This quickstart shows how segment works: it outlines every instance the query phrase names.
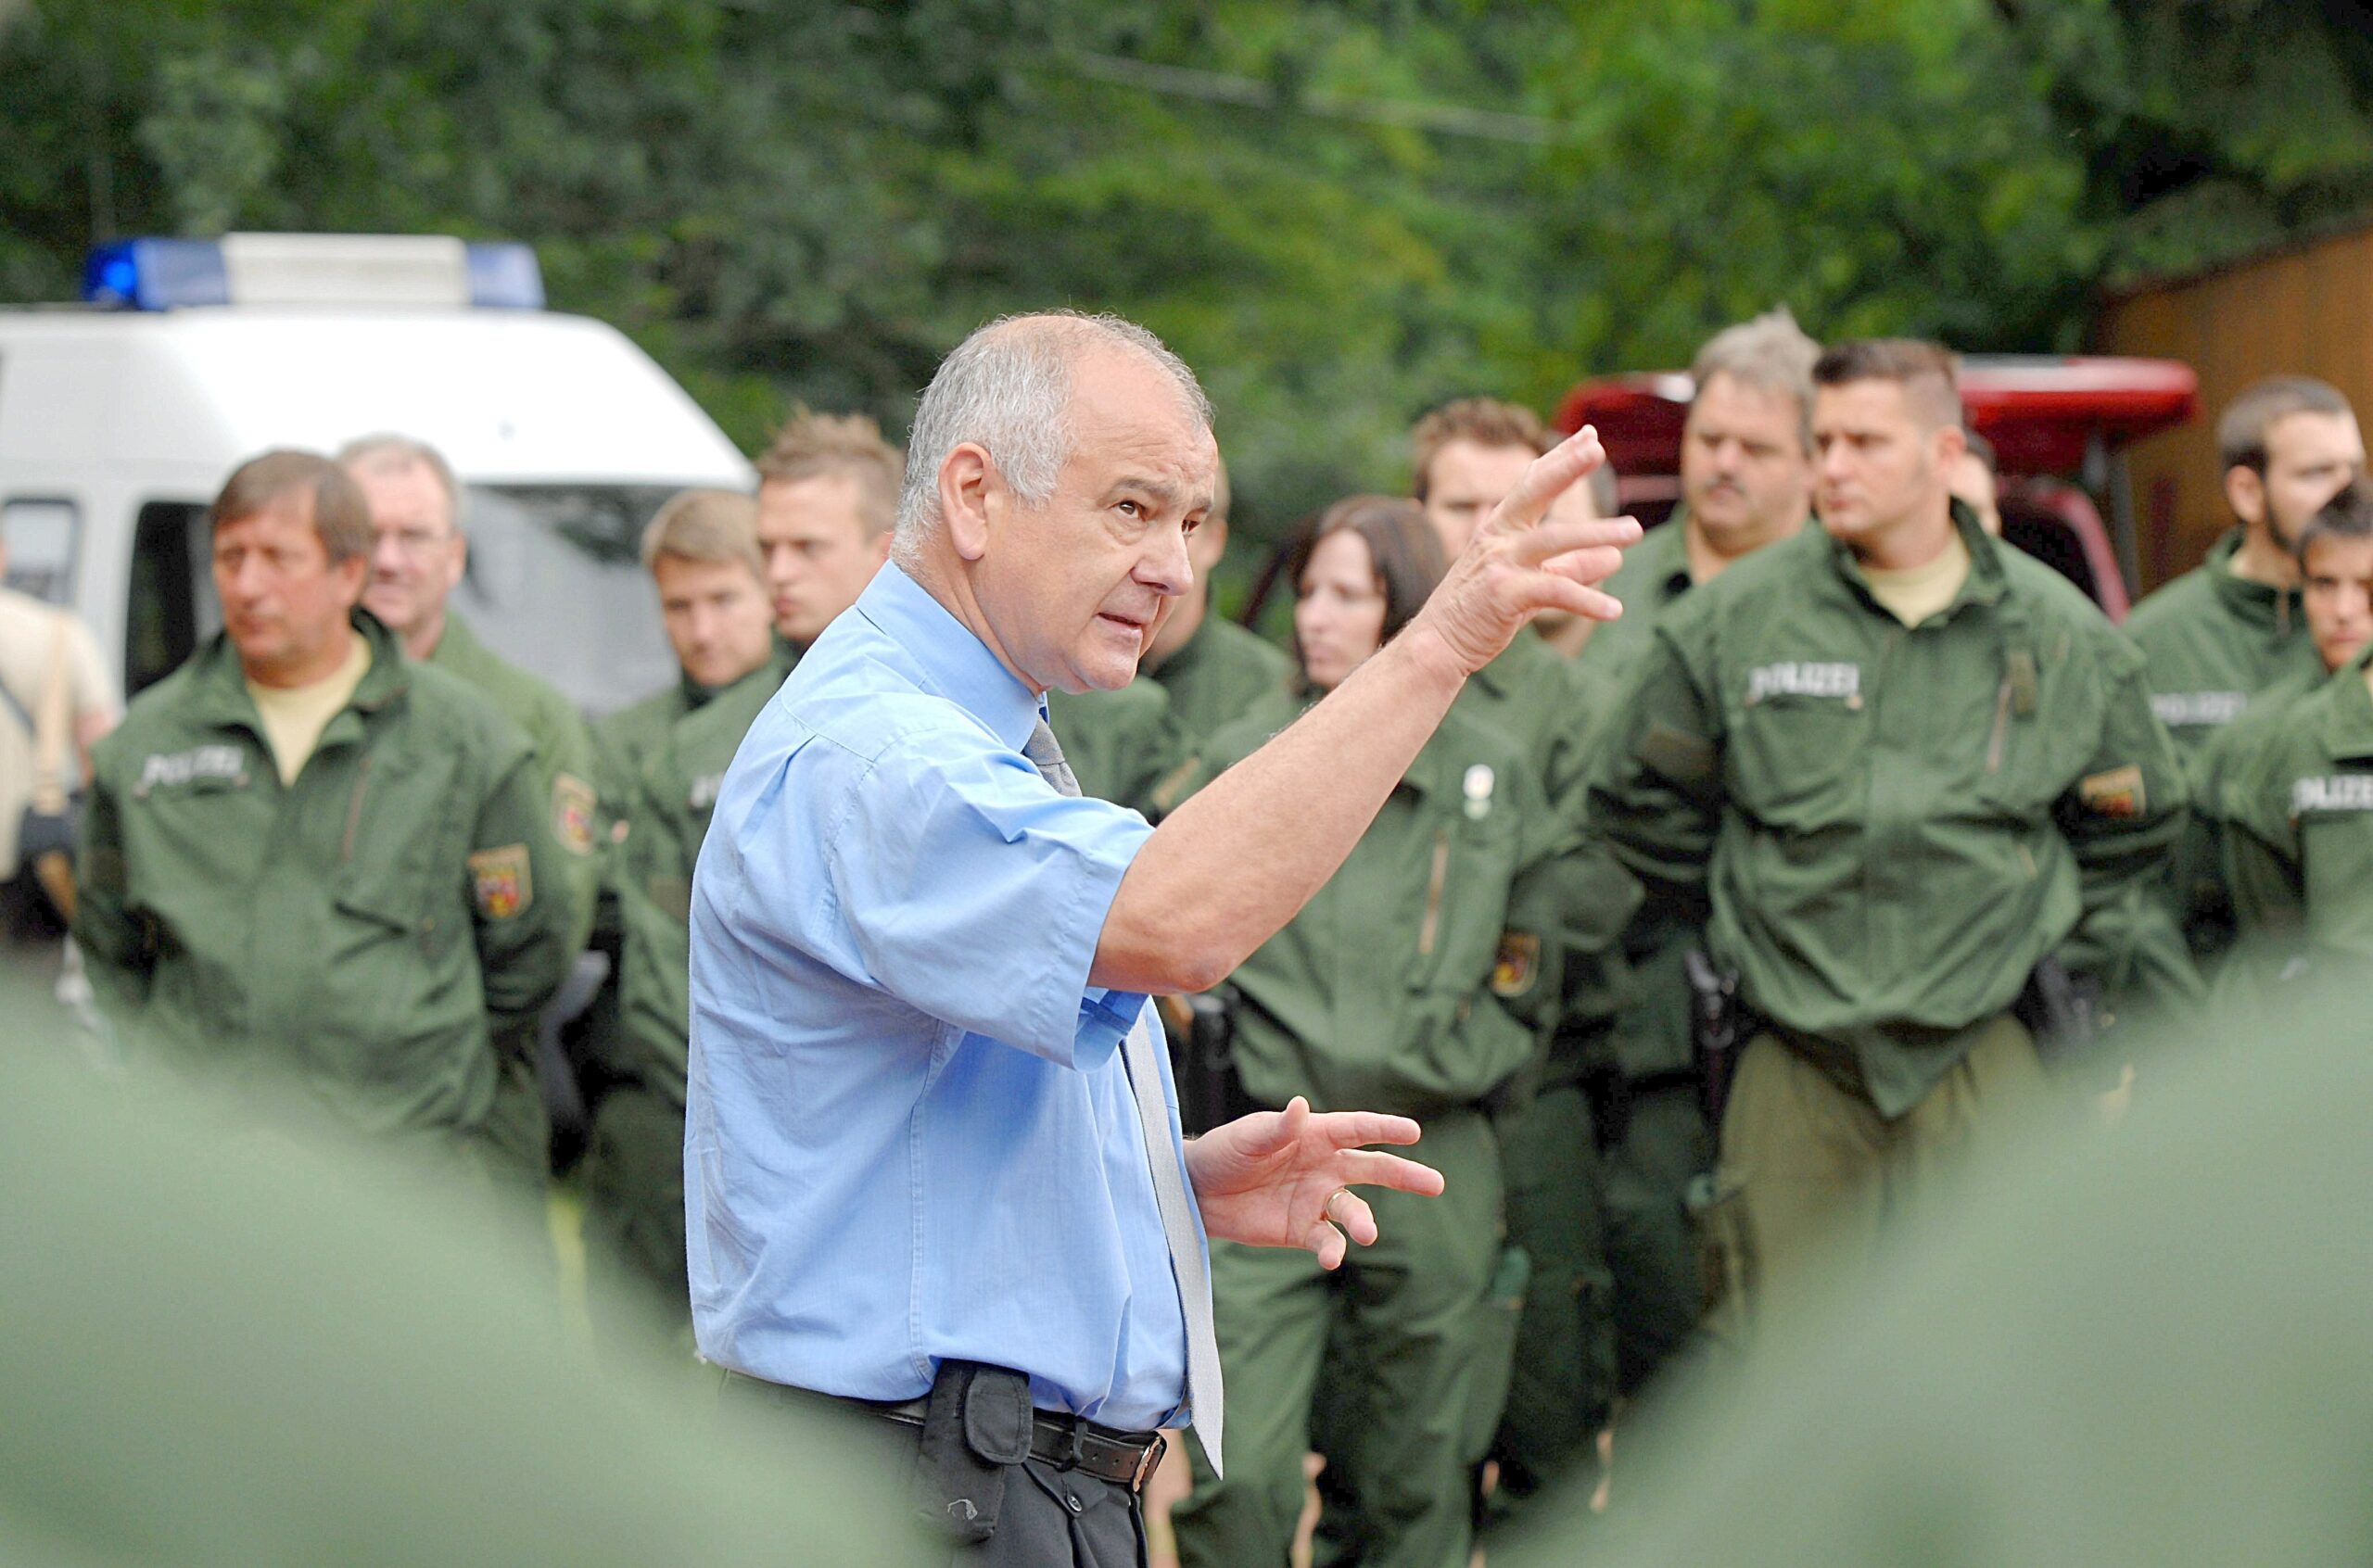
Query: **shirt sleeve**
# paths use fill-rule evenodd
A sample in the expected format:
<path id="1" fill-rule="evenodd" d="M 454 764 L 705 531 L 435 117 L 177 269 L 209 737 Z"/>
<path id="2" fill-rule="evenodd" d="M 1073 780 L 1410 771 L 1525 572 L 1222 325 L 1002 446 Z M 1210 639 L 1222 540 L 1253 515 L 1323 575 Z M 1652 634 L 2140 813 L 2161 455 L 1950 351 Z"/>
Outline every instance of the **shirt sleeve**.
<path id="1" fill-rule="evenodd" d="M 821 826 L 829 912 L 844 927 L 869 978 L 904 1002 L 934 1018 L 1069 1067 L 1093 1068 L 1109 1057 L 1136 1017 L 1145 998 L 1090 987 L 1086 979 L 1121 878 L 1152 830 L 1136 814 L 1098 799 L 1059 795 L 1022 757 L 983 734 L 935 732 L 897 741 L 844 788 L 821 797 L 838 819 Z"/>
<path id="2" fill-rule="evenodd" d="M 79 619 L 69 618 L 65 648 L 73 717 L 79 721 L 100 717 L 111 721 L 120 715 L 121 706 L 92 635 Z"/>

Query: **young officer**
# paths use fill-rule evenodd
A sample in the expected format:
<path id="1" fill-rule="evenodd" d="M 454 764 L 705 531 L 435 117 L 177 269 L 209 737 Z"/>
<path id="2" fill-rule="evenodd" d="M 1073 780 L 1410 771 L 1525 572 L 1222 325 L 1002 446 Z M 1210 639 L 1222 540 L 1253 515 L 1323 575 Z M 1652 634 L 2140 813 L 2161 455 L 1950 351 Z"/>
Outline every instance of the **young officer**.
<path id="1" fill-rule="evenodd" d="M 2138 605 L 2123 628 L 2146 655 L 2156 711 L 2188 764 L 2198 765 L 2217 731 L 2239 716 L 2252 696 L 2289 677 L 2312 680 L 2321 666 L 2312 649 L 2300 602 L 2296 551 L 2302 529 L 2323 505 L 2364 471 L 2365 449 L 2355 413 L 2337 388 L 2305 376 L 2276 376 L 2247 386 L 2220 414 L 2217 430 L 2224 494 L 2237 521 L 2200 566 L 2164 585 Z M 2222 900 L 2215 851 L 2203 818 L 2181 841 L 2171 885 L 2185 914 L 2187 941 L 2203 965 L 2222 954 L 2234 939 L 2233 913 Z M 2202 779 L 2194 773 L 2194 795 L 2203 799 Z"/>
<path id="2" fill-rule="evenodd" d="M 2327 677 L 2273 688 L 2220 738 L 2214 778 L 2222 851 L 2246 961 L 2228 966 L 2219 984 L 2283 983 L 2312 968 L 2362 963 L 2373 955 L 2373 694 L 2367 648 L 2373 646 L 2373 499 L 2354 486 L 2319 511 L 2299 536 L 2304 617 Z"/>
<path id="3" fill-rule="evenodd" d="M 405 658 L 393 632 L 359 605 L 370 564 L 371 524 L 361 491 L 339 466 L 309 452 L 272 451 L 233 474 L 212 509 L 212 569 L 225 629 L 133 704 L 122 726 L 98 744 L 81 853 L 84 881 L 75 929 L 100 1006 L 128 1048 L 167 1055 L 212 1074 L 288 1074 L 366 1131 L 461 1147 L 501 1170 L 498 1100 L 517 1100 L 530 1064 L 497 1045 L 552 994 L 569 962 L 571 917 L 548 808 L 526 736 L 461 681 Z"/>
<path id="4" fill-rule="evenodd" d="M 1853 1257 L 1966 1151 L 1990 1144 L 2042 1086 L 2037 1048 L 2013 1009 L 2040 962 L 2056 956 L 2123 991 L 2199 991 L 2158 888 L 2187 813 L 2183 771 L 2148 702 L 2141 658 L 2063 578 L 1988 537 L 1947 487 L 1963 440 L 1952 358 L 1931 344 L 1883 339 L 1834 347 L 1814 367 L 1818 528 L 1754 553 L 1660 615 L 1629 683 L 1606 777 L 1593 787 L 1593 817 L 1655 896 L 1708 900 L 1710 956 L 1737 975 L 1738 995 L 1759 1022 L 1740 1057 L 1719 1133 L 1717 1240 L 1740 1308 L 1804 1286 L 1815 1255 Z"/>
<path id="5" fill-rule="evenodd" d="M 672 760 L 681 733 L 718 734 L 725 751 L 706 771 L 720 775 L 742 732 L 789 672 L 789 661 L 779 653 L 757 542 L 755 503 L 747 495 L 692 489 L 671 499 L 646 528 L 641 551 L 661 598 L 664 626 L 684 675 L 677 687 L 625 713 L 605 728 L 605 799 L 619 823 L 609 879 L 618 965 L 615 1015 L 595 1037 L 603 1081 L 582 1174 L 588 1235 L 603 1245 L 589 1250 L 590 1273 L 617 1269 L 639 1289 L 597 1293 L 597 1301 L 648 1299 L 671 1327 L 689 1326 L 682 1220 L 682 1152 L 690 856 L 675 866 L 688 816 L 693 853 L 716 787 L 679 780 Z M 713 710 L 733 715 L 712 724 Z"/>

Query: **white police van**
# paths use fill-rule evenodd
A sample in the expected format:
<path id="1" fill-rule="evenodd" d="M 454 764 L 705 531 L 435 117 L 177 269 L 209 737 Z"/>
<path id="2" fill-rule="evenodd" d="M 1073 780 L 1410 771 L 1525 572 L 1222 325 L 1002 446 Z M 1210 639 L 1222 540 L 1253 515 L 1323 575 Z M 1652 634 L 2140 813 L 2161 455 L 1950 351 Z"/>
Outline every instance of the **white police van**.
<path id="1" fill-rule="evenodd" d="M 452 603 L 496 652 L 550 679 L 591 714 L 610 711 L 675 678 L 637 548 L 642 526 L 669 493 L 693 484 L 747 489 L 753 474 L 729 439 L 660 368 L 615 330 L 595 321 L 544 311 L 540 273 L 531 249 L 439 237 L 235 234 L 219 241 L 137 239 L 103 247 L 90 257 L 81 305 L 0 309 L 0 517 L 11 585 L 78 610 L 133 694 L 171 671 L 221 625 L 211 586 L 206 506 L 235 464 L 271 447 L 330 451 L 362 434 L 398 431 L 438 446 L 464 483 L 470 569 Z"/>

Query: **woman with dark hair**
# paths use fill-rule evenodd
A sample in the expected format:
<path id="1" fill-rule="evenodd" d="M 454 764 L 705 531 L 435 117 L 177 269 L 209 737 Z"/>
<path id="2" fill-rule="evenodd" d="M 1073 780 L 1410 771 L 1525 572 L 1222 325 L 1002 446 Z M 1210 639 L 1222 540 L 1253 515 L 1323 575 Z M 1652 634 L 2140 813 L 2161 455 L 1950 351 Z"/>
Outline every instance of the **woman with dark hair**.
<path id="1" fill-rule="evenodd" d="M 1312 1258 L 1213 1243 L 1212 1275 L 1231 1415 L 1224 1483 L 1197 1457 L 1193 1495 L 1173 1513 L 1183 1565 L 1284 1562 L 1306 1497 L 1302 1467 L 1323 1368 L 1350 1367 L 1357 1385 L 1326 1390 L 1330 1410 L 1353 1410 L 1327 1459 L 1353 1516 L 1328 1524 L 1372 1563 L 1465 1563 L 1469 1552 L 1468 1415 L 1478 1362 L 1474 1344 L 1502 1246 L 1502 1175 L 1492 1115 L 1537 1054 L 1541 1035 L 1510 1007 L 1551 986 L 1547 868 L 1557 835 L 1523 756 L 1510 741 L 1452 710 L 1343 866 L 1297 917 L 1242 964 L 1226 985 L 1237 1089 L 1249 1106 L 1281 1106 L 1301 1094 L 1317 1109 L 1367 1105 L 1418 1119 L 1425 1134 L 1411 1155 L 1445 1171 L 1447 1193 L 1419 1204 L 1385 1191 L 1371 1195 L 1381 1235 L 1330 1275 Z M 1217 776 L 1343 680 L 1407 623 L 1445 570 L 1437 537 L 1415 501 L 1355 496 L 1328 508 L 1290 556 L 1298 685 L 1212 737 L 1197 765 L 1199 779 Z M 1329 1360 L 1329 1335 L 1342 1336 L 1355 1354 Z"/>

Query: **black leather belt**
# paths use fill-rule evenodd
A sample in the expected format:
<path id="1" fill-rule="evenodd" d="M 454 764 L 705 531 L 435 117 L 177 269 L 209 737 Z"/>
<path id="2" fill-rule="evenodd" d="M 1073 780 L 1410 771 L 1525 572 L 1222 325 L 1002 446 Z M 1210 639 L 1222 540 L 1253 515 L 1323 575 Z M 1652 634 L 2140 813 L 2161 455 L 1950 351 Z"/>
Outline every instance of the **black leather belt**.
<path id="1" fill-rule="evenodd" d="M 1139 1492 L 1157 1469 L 1166 1450 L 1166 1439 L 1161 1432 L 1141 1432 L 1112 1428 L 1066 1412 L 1034 1410 L 1031 1456 L 1060 1471 L 1075 1471 Z M 928 1396 L 898 1403 L 868 1401 L 777 1384 L 729 1371 L 728 1378 L 797 1399 L 818 1401 L 841 1410 L 865 1413 L 920 1430 L 924 1423 Z"/>

